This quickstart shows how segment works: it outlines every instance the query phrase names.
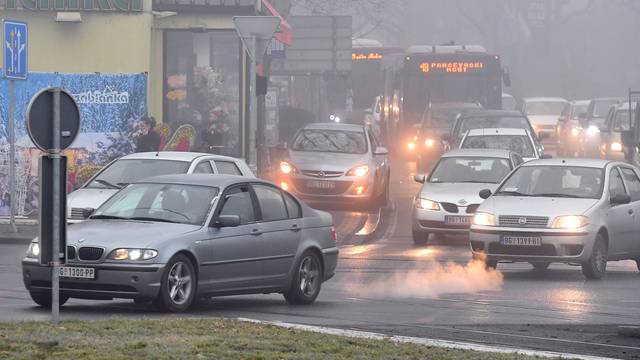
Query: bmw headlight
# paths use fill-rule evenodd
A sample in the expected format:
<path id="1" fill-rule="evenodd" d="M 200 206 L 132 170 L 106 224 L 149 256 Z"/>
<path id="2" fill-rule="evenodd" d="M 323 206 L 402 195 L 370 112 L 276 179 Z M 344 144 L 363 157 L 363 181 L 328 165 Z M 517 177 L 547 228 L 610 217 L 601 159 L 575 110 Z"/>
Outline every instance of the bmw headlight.
<path id="1" fill-rule="evenodd" d="M 552 223 L 551 227 L 555 229 L 578 229 L 583 227 L 588 224 L 588 218 L 585 216 L 577 216 L 572 215 L 568 216 L 562 216 L 556 217 Z"/>
<path id="2" fill-rule="evenodd" d="M 27 251 L 27 255 L 25 255 L 29 258 L 39 258 L 40 253 L 41 251 L 39 243 L 40 242 L 34 241 L 30 243 L 30 244 Z"/>
<path id="3" fill-rule="evenodd" d="M 495 220 L 495 218 L 493 214 L 482 212 L 477 212 L 474 216 L 472 221 L 474 225 L 487 226 L 494 226 L 496 225 Z"/>
<path id="4" fill-rule="evenodd" d="M 415 202 L 415 205 L 417 209 L 428 210 L 436 211 L 440 210 L 440 207 L 438 203 L 434 201 L 427 199 L 421 198 L 417 198 Z"/>
<path id="5" fill-rule="evenodd" d="M 158 255 L 158 251 L 151 249 L 121 248 L 113 251 L 109 254 L 109 259 L 116 260 L 126 260 L 130 261 L 149 260 L 154 258 Z"/>

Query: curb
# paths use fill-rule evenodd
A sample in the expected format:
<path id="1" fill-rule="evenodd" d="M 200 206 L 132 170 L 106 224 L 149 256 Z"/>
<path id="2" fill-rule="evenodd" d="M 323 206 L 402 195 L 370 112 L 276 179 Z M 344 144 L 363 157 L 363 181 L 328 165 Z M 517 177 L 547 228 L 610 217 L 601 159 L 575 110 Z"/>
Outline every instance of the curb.
<path id="1" fill-rule="evenodd" d="M 452 349 L 507 354 L 514 354 L 544 358 L 594 360 L 605 360 L 614 359 L 601 357 L 548 351 L 541 351 L 519 348 L 515 348 L 454 341 L 402 336 L 389 336 L 379 333 L 307 325 L 288 323 L 276 321 L 264 321 L 253 319 L 241 318 L 237 318 L 238 321 L 256 324 L 276 326 L 281 328 L 312 332 L 330 335 L 362 339 L 383 340 L 399 343 L 408 343 L 425 346 L 447 348 Z"/>

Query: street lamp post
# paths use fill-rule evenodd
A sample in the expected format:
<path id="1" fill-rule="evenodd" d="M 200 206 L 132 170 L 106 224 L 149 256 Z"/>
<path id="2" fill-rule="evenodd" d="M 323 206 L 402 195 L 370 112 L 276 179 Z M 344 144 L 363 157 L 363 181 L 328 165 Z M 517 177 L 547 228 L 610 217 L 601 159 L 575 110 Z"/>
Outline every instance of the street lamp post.
<path id="1" fill-rule="evenodd" d="M 265 134 L 259 134 L 257 130 L 265 128 L 258 126 L 256 83 L 256 68 L 258 64 L 262 62 L 268 44 L 273 37 L 280 24 L 280 18 L 273 16 L 238 16 L 233 18 L 236 30 L 241 39 L 250 59 L 250 94 L 249 98 L 250 106 L 250 116 L 248 129 L 249 139 L 249 152 L 247 155 L 247 161 L 252 170 L 256 170 L 258 166 L 258 158 L 257 139 L 263 137 Z"/>

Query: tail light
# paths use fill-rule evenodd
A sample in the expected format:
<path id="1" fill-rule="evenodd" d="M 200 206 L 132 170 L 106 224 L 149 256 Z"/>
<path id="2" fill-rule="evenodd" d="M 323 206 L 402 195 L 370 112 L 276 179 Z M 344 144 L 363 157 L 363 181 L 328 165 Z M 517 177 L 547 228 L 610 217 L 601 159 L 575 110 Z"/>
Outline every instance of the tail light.
<path id="1" fill-rule="evenodd" d="M 335 227 L 333 227 L 331 228 L 332 238 L 335 243 L 337 243 L 338 239 L 337 234 Z"/>

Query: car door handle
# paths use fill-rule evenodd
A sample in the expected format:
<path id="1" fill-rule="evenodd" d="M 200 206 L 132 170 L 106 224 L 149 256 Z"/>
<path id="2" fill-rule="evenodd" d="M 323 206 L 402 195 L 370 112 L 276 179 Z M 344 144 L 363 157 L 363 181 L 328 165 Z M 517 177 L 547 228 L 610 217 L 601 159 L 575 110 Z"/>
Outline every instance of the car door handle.
<path id="1" fill-rule="evenodd" d="M 290 229 L 291 231 L 296 232 L 300 231 L 302 229 L 296 224 L 295 224 L 290 227 Z"/>
<path id="2" fill-rule="evenodd" d="M 255 236 L 262 235 L 263 232 L 259 229 L 254 229 L 251 231 L 251 235 Z"/>

